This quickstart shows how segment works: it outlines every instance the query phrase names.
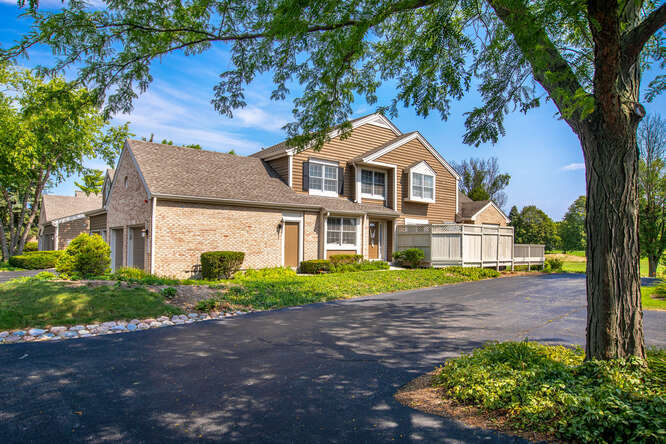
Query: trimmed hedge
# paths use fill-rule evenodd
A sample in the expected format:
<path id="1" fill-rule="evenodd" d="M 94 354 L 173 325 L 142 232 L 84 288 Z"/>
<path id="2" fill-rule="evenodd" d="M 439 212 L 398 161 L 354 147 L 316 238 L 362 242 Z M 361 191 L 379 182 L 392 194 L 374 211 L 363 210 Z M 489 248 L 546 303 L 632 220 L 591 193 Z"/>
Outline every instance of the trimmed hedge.
<path id="1" fill-rule="evenodd" d="M 303 273 L 313 274 L 317 274 L 327 272 L 331 270 L 331 262 L 328 260 L 309 260 L 307 261 L 302 261 L 300 267 L 300 271 Z"/>
<path id="2" fill-rule="evenodd" d="M 224 278 L 227 279 L 232 277 L 240 268 L 243 262 L 245 254 L 244 252 L 228 251 L 213 251 L 209 252 L 205 252 L 201 254 L 202 275 L 204 279 L 216 280 Z"/>
<path id="3" fill-rule="evenodd" d="M 376 261 L 365 260 L 355 263 L 342 264 L 338 265 L 332 265 L 330 271 L 334 273 L 341 273 L 363 271 L 382 270 L 389 269 L 390 265 L 384 261 Z"/>
<path id="4" fill-rule="evenodd" d="M 412 268 L 418 268 L 421 264 L 425 256 L 422 250 L 415 248 L 411 248 L 402 251 L 398 251 L 393 253 L 393 257 L 394 261 L 402 266 L 406 266 Z"/>
<path id="5" fill-rule="evenodd" d="M 56 264 L 56 268 L 59 273 L 64 273 L 71 276 L 78 275 L 85 277 L 102 275 L 109 271 L 110 259 L 110 248 L 100 235 L 96 234 L 90 235 L 82 233 L 73 239 L 58 260 Z"/>
<path id="6" fill-rule="evenodd" d="M 34 241 L 30 241 L 32 242 L 28 242 L 24 245 L 24 249 L 23 252 L 31 252 L 38 251 L 38 242 Z"/>
<path id="7" fill-rule="evenodd" d="M 329 260 L 332 266 L 344 265 L 361 263 L 363 260 L 363 256 L 359 254 L 338 254 L 330 256 Z"/>
<path id="8" fill-rule="evenodd" d="M 39 269 L 54 268 L 58 259 L 64 252 L 55 250 L 53 251 L 46 251 L 26 252 L 25 254 L 13 256 L 9 258 L 9 264 L 15 267 L 27 269 Z"/>

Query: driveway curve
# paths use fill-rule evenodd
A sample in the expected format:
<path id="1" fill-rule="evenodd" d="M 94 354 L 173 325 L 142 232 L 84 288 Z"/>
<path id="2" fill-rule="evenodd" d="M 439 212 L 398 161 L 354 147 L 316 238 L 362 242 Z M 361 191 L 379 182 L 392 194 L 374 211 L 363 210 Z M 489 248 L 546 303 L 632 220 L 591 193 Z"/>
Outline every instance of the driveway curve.
<path id="1" fill-rule="evenodd" d="M 431 442 L 515 442 L 513 438 L 498 433 L 469 428 L 449 419 L 428 415 L 400 405 L 392 397 L 399 387 L 451 357 L 470 350 L 490 340 L 519 340 L 525 338 L 560 344 L 583 343 L 585 324 L 585 283 L 583 275 L 552 275 L 495 279 L 252 314 L 234 318 L 118 335 L 101 336 L 53 343 L 27 343 L 0 346 L 0 442 L 130 441 L 135 442 L 231 441 L 268 442 L 381 442 L 393 440 Z M 649 344 L 666 347 L 666 312 L 645 312 L 646 337 Z"/>

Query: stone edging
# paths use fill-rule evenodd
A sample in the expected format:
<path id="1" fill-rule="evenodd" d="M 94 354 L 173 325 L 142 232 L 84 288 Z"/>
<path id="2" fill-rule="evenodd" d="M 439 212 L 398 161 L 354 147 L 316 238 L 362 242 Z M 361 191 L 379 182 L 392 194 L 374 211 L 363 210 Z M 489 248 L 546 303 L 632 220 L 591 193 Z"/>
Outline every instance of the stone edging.
<path id="1" fill-rule="evenodd" d="M 175 315 L 170 318 L 165 316 L 140 320 L 136 319 L 129 321 L 114 321 L 84 325 L 77 325 L 69 327 L 61 326 L 46 328 L 31 328 L 22 330 L 4 331 L 0 332 L 0 344 L 6 344 L 24 342 L 40 342 L 89 337 L 108 334 L 126 333 L 130 332 L 176 325 L 190 324 L 196 322 L 217 319 L 224 319 L 244 314 L 246 312 L 237 311 L 220 313 L 216 312 L 202 313 L 193 312 L 182 315 Z"/>

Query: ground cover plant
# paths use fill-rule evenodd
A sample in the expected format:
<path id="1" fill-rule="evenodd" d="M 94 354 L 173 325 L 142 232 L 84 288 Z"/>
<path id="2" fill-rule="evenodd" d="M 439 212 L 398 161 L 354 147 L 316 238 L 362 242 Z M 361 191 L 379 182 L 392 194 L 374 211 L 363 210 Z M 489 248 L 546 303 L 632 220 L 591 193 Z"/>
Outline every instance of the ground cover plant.
<path id="1" fill-rule="evenodd" d="M 637 358 L 612 361 L 584 361 L 583 350 L 523 341 L 489 344 L 459 358 L 450 360 L 437 370 L 432 383 L 442 389 L 445 397 L 467 405 L 477 406 L 485 411 L 499 413 L 506 417 L 508 423 L 513 429 L 543 432 L 562 440 L 584 442 L 663 442 L 666 437 L 666 352 L 662 350 L 648 350 L 648 368 Z"/>
<path id="2" fill-rule="evenodd" d="M 143 318 L 180 314 L 181 310 L 165 303 L 164 298 L 161 294 L 142 288 L 127 288 L 108 286 L 99 286 L 95 287 L 75 285 L 70 283 L 53 281 L 51 276 L 44 275 L 38 278 L 23 278 L 0 284 L 0 330 L 60 325 L 86 324 L 97 322 Z"/>
<path id="3" fill-rule="evenodd" d="M 456 266 L 450 266 L 443 269 L 444 272 L 451 275 L 460 277 L 466 280 L 476 280 L 483 279 L 492 278 L 500 276 L 499 272 L 493 269 L 487 268 L 466 267 Z"/>
<path id="4" fill-rule="evenodd" d="M 0 261 L 0 272 L 7 271 L 22 271 L 26 269 L 19 267 L 11 265 L 7 262 L 4 261 Z"/>

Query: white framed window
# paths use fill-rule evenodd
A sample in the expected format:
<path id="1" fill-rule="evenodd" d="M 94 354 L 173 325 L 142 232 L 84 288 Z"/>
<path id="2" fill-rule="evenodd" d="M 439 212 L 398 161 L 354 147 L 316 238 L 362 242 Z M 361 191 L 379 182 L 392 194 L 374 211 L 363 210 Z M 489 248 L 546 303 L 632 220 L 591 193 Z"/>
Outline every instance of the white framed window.
<path id="1" fill-rule="evenodd" d="M 382 171 L 371 170 L 363 169 L 361 172 L 361 189 L 362 197 L 364 197 L 384 200 L 386 195 L 386 173 Z"/>
<path id="2" fill-rule="evenodd" d="M 434 200 L 434 176 L 415 172 L 412 172 L 412 198 L 415 200 L 419 200 L 430 201 Z"/>
<path id="3" fill-rule="evenodd" d="M 356 249 L 357 241 L 357 232 L 358 222 L 356 218 L 336 217 L 327 217 L 327 226 L 326 237 L 327 249 L 344 248 Z"/>
<path id="4" fill-rule="evenodd" d="M 321 161 L 309 160 L 309 182 L 308 186 L 310 194 L 324 195 L 329 196 L 338 196 L 338 165 L 333 163 L 329 163 Z"/>

